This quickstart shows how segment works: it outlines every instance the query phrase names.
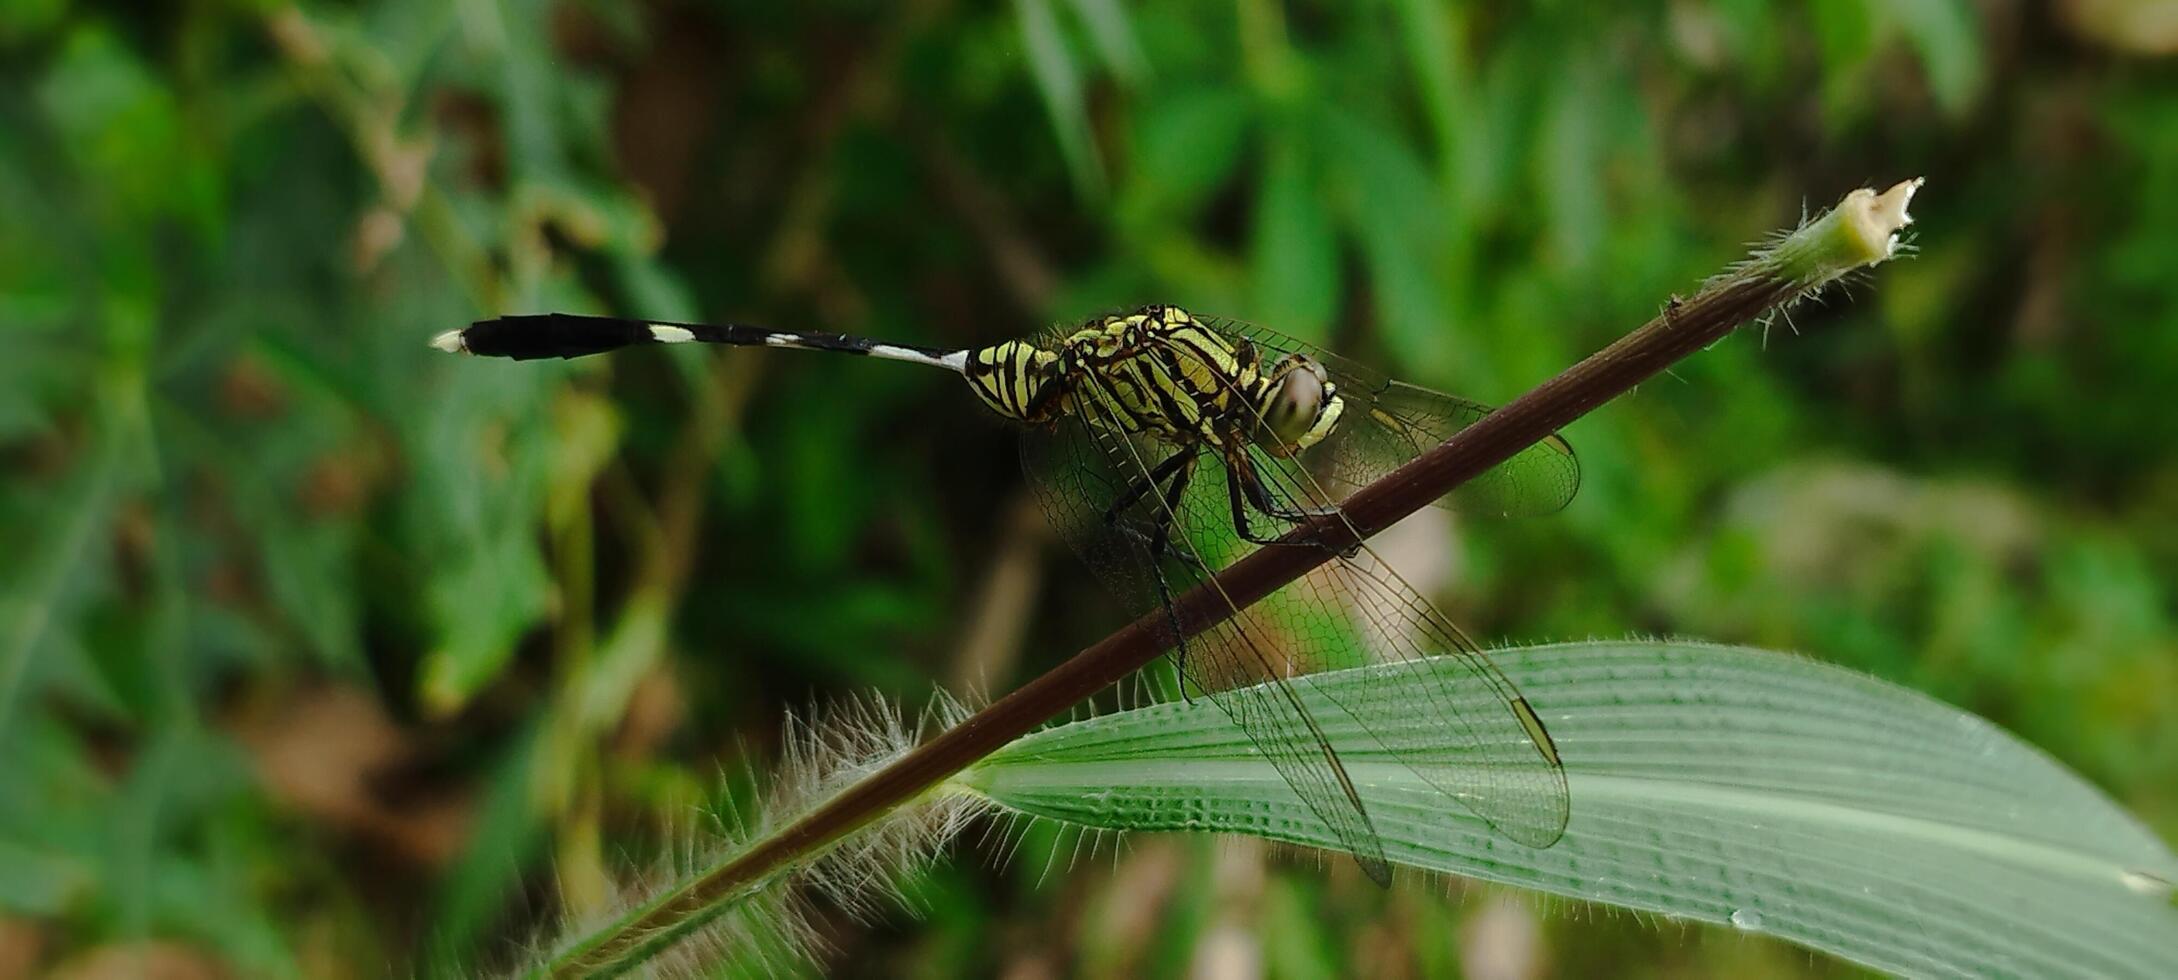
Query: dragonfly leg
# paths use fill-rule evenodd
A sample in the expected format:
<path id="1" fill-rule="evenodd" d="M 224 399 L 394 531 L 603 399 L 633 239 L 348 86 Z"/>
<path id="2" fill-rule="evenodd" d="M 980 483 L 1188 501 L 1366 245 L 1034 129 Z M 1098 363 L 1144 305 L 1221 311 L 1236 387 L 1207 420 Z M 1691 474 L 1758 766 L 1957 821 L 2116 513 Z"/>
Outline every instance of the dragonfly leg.
<path id="1" fill-rule="evenodd" d="M 1119 524 L 1116 529 L 1125 537 L 1139 545 L 1154 556 L 1157 550 L 1155 538 L 1152 532 L 1129 524 Z M 1214 571 L 1194 555 L 1184 550 L 1169 547 L 1169 539 L 1162 556 L 1179 562 L 1191 568 L 1207 574 Z"/>
<path id="2" fill-rule="evenodd" d="M 1138 502 L 1152 490 L 1172 476 L 1195 454 L 1192 449 L 1181 449 L 1151 469 L 1147 475 L 1136 481 L 1116 498 L 1101 516 L 1106 525 L 1116 525 L 1124 512 Z"/>
<path id="3" fill-rule="evenodd" d="M 1248 457 L 1245 450 L 1233 452 L 1237 465 L 1228 467 L 1241 471 L 1243 487 L 1248 493 L 1248 499 L 1257 509 L 1270 516 L 1291 523 L 1298 523 L 1320 517 L 1329 516 L 1338 512 L 1337 505 L 1302 507 L 1291 507 L 1282 505 L 1270 497 L 1252 458 Z"/>
<path id="4" fill-rule="evenodd" d="M 1104 523 L 1148 550 L 1154 563 L 1159 556 L 1173 558 L 1203 572 L 1211 571 L 1191 552 L 1170 547 L 1169 534 L 1161 545 L 1156 541 L 1152 532 L 1145 532 L 1137 523 L 1124 520 L 1123 513 L 1136 504 L 1153 489 L 1165 483 L 1195 458 L 1195 450 L 1183 449 L 1157 464 L 1148 474 L 1124 491 L 1101 516 Z M 1163 492 L 1164 505 L 1152 515 L 1152 526 L 1169 524 L 1179 504 L 1179 493 L 1168 490 Z"/>
<path id="5" fill-rule="evenodd" d="M 1176 511 L 1193 476 L 1195 455 L 1191 452 L 1182 452 L 1185 459 L 1162 494 L 1163 505 L 1157 515 L 1149 546 L 1151 567 L 1157 590 L 1160 607 L 1165 611 L 1171 631 L 1174 662 L 1181 679 L 1180 689 L 1184 700 L 1192 705 L 1192 698 L 1188 692 L 1187 643 L 1178 618 L 1170 585 L 1161 559 L 1168 556 L 1179 556 L 1179 552 L 1171 547 L 1171 537 Z M 1189 563 L 1200 567 L 1200 563 L 1187 555 Z"/>
<path id="6" fill-rule="evenodd" d="M 1289 541 L 1278 535 L 1259 536 L 1251 526 L 1247 512 L 1251 506 L 1266 516 L 1292 524 L 1300 524 L 1313 518 L 1335 513 L 1336 507 L 1299 510 L 1279 506 L 1268 494 L 1251 460 L 1241 450 L 1227 455 L 1228 496 L 1236 533 L 1244 540 L 1259 545 L 1276 545 L 1328 547 L 1324 541 Z M 1344 556 L 1351 557 L 1359 550 L 1359 542 L 1340 550 Z"/>

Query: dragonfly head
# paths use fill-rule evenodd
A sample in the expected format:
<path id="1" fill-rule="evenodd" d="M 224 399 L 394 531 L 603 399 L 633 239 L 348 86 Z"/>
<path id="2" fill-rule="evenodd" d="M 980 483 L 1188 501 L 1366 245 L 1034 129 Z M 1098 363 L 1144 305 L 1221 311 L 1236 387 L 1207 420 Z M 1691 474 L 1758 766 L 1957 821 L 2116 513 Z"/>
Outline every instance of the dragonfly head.
<path id="1" fill-rule="evenodd" d="M 1291 456 L 1318 443 L 1332 432 L 1344 408 L 1344 403 L 1322 364 L 1306 356 L 1295 354 L 1282 358 L 1271 371 L 1261 414 L 1265 425 L 1255 440 L 1260 447 L 1281 456 Z"/>

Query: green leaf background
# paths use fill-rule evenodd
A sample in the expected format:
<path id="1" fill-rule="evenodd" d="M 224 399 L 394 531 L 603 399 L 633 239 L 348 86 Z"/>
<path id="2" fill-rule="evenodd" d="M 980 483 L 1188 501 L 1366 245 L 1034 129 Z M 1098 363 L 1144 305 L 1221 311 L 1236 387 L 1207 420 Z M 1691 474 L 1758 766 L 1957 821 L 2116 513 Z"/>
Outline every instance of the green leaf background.
<path id="1" fill-rule="evenodd" d="M 2102 4 L 1634 2 L 1610 7 L 1044 0 L 989 5 L 528 0 L 121 4 L 46 0 L 0 5 L 0 842 L 0 963 L 59 973 L 138 954 L 259 977 L 466 974 L 505 965 L 550 921 L 603 908 L 625 872 L 686 843 L 660 824 L 747 794 L 718 773 L 770 769 L 783 711 L 864 691 L 916 708 L 935 691 L 1005 691 L 1120 622 L 1026 502 L 1011 438 L 942 375 L 864 361 L 762 352 L 653 351 L 566 365 L 461 362 L 426 348 L 433 334 L 494 312 L 563 309 L 851 331 L 920 344 L 983 344 L 1154 298 L 1303 335 L 1425 385 L 1500 402 L 1623 333 L 1772 230 L 1855 185 L 1926 173 L 1917 257 L 1767 330 L 1726 341 L 1570 428 L 1586 483 L 1568 511 L 1545 521 L 1413 523 L 1386 540 L 1400 568 L 1470 632 L 1508 644 L 1663 632 L 1810 654 L 1955 704 L 2042 749 L 2167 841 L 2178 833 L 2178 414 L 2168 409 L 2178 350 L 2178 117 L 2163 37 Z M 1170 975 L 1237 948 L 1280 975 L 1445 974 L 1500 953 L 1531 974 L 1827 975 L 1839 962 L 1751 934 L 1405 887 L 1379 894 L 1300 862 L 1141 834 L 1115 862 L 1062 874 L 1067 835 L 1032 826 L 1000 870 L 974 845 L 912 887 L 920 915 L 830 928 L 839 973 Z"/>

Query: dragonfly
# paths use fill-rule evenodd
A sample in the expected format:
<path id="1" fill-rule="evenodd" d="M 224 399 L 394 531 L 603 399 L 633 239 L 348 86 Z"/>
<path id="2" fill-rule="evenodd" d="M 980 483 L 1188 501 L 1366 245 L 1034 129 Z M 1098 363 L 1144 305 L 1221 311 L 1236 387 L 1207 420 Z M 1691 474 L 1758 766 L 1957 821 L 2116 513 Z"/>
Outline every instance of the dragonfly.
<path id="1" fill-rule="evenodd" d="M 1158 639 L 1177 665 L 1183 695 L 1202 695 L 1221 709 L 1372 880 L 1387 884 L 1391 873 L 1381 837 L 1347 764 L 1295 685 L 1317 670 L 1377 661 L 1415 668 L 1370 673 L 1371 682 L 1331 700 L 1335 730 L 1357 730 L 1426 785 L 1430 804 L 1456 803 L 1512 842 L 1543 849 L 1561 839 L 1570 811 L 1559 752 L 1541 717 L 1481 647 L 1385 563 L 1358 533 L 1339 540 L 1294 530 L 1343 519 L 1338 501 L 1488 414 L 1489 407 L 1391 378 L 1301 341 L 1240 321 L 1198 316 L 1174 305 L 1151 305 L 984 347 L 945 349 L 829 333 L 555 313 L 501 316 L 439 335 L 432 344 L 447 352 L 521 359 L 582 357 L 640 345 L 695 343 L 826 351 L 927 365 L 960 374 L 982 406 L 1022 427 L 1023 471 L 1053 526 L 1103 581 L 1138 611 L 1164 609 L 1166 625 Z M 1435 504 L 1485 516 L 1543 515 L 1563 508 L 1579 487 L 1579 466 L 1569 444 L 1554 434 L 1463 485 Z M 1257 548 L 1318 546 L 1329 552 L 1322 567 L 1243 609 L 1230 601 L 1223 621 L 1190 637 L 1181 632 L 1174 597 L 1196 587 L 1218 589 L 1215 572 Z"/>

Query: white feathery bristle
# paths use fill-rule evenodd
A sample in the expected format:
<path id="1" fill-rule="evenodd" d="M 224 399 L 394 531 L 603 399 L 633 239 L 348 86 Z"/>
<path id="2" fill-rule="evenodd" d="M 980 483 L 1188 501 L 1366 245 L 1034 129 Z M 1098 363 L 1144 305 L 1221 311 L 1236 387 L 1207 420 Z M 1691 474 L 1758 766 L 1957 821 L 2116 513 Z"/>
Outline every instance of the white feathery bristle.
<path id="1" fill-rule="evenodd" d="M 436 335 L 430 342 L 432 347 L 443 352 L 461 354 L 469 353 L 462 330 L 450 330 Z"/>
<path id="2" fill-rule="evenodd" d="M 796 971 L 821 962 L 825 942 L 813 919 L 820 904 L 866 921 L 911 898 L 900 887 L 909 877 L 932 862 L 988 804 L 977 796 L 939 791 L 887 813 L 812 859 L 788 867 L 778 876 L 726 905 L 719 915 L 647 964 L 661 976 L 710 976 L 722 962 L 754 963 L 769 973 Z M 782 829 L 819 804 L 913 748 L 926 728 L 955 725 L 968 711 L 958 703 L 941 697 L 917 725 L 906 721 L 888 702 L 855 698 L 801 719 L 789 718 L 779 758 L 753 811 L 712 811 L 704 829 L 677 827 L 665 858 L 596 919 L 562 925 L 560 944 L 572 942 L 658 895 L 670 892 Z"/>

